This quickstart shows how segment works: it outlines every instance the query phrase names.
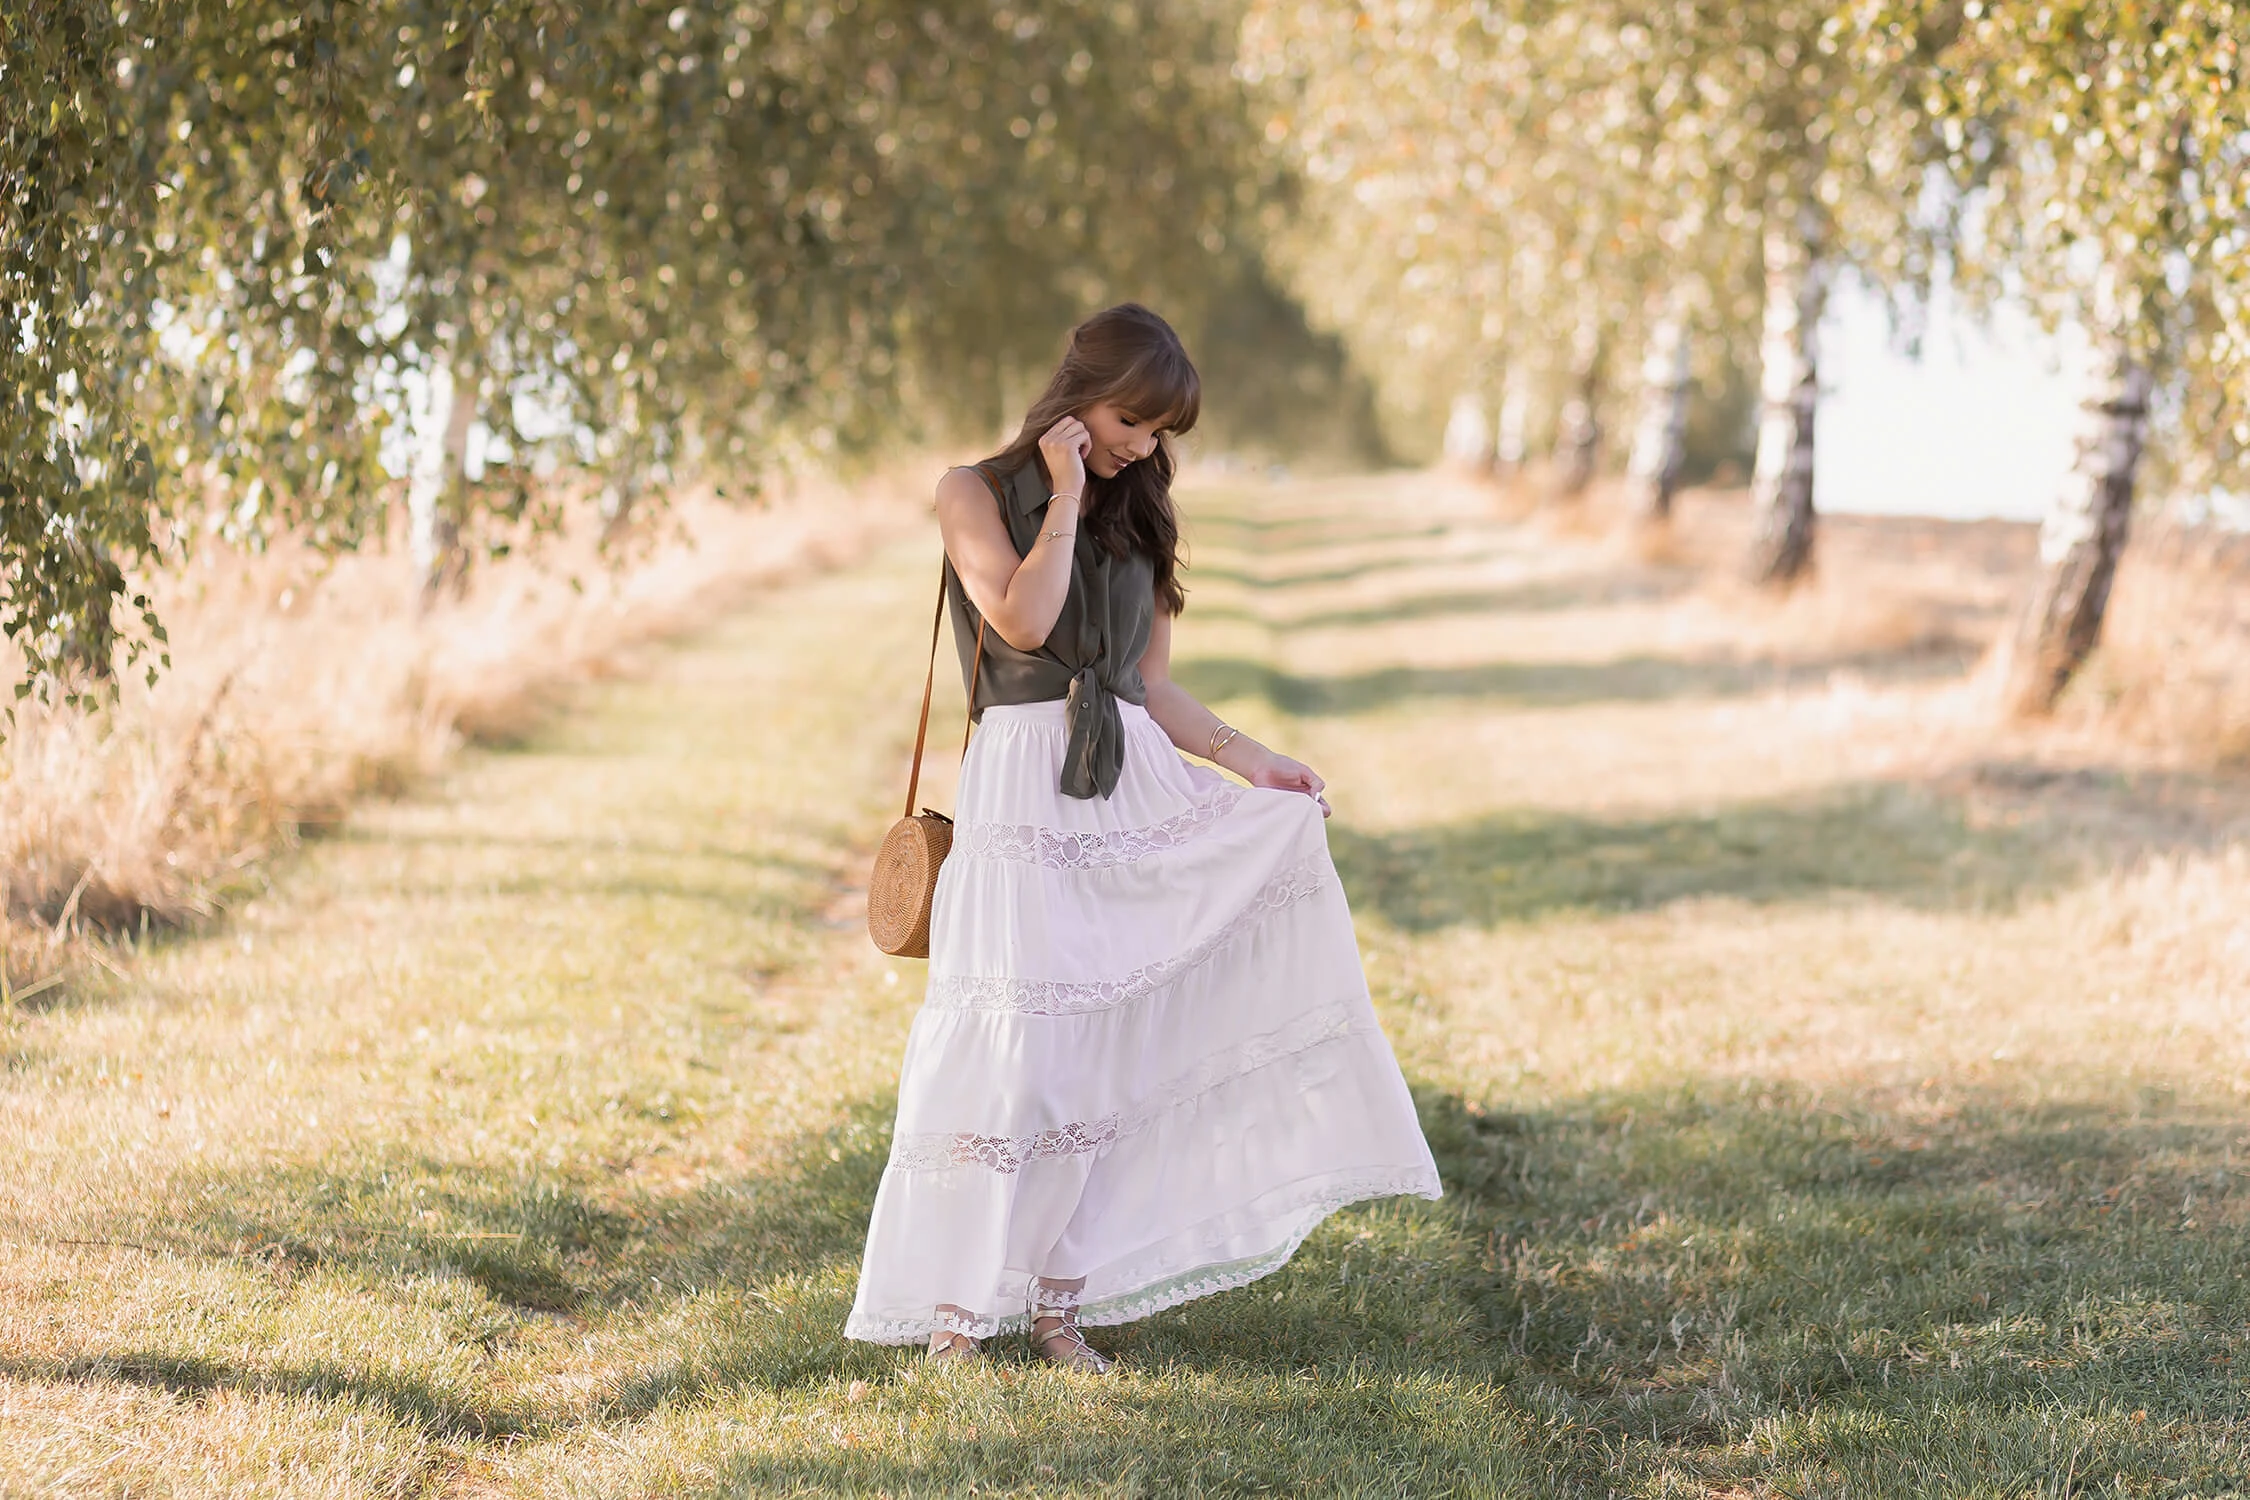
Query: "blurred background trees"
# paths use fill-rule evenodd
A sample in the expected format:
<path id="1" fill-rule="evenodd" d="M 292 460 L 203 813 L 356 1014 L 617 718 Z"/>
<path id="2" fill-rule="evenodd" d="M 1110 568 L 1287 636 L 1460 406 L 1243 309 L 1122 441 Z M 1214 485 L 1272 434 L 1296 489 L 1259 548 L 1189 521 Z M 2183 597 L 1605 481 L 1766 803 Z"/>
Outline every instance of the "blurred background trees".
<path id="1" fill-rule="evenodd" d="M 1751 464 L 1754 578 L 1784 585 L 1814 564 L 1821 311 L 1838 276 L 1858 277 L 1910 315 L 1935 281 L 2091 329 L 2104 351 L 2078 471 L 2047 526 L 2048 575 L 2019 632 L 2015 702 L 2045 707 L 2091 645 L 2136 492 L 2240 483 L 2250 432 L 2242 9 L 2234 5 L 2018 4 L 2011 0 L 1519 0 L 1110 4 L 1089 0 L 771 0 L 701 6 L 450 0 L 23 0 L 0 29 L 0 380 L 0 579 L 26 691 L 73 693 L 162 639 L 128 578 L 161 549 L 209 534 L 252 545 L 283 532 L 333 549 L 404 536 L 432 597 L 582 495 L 622 534 L 650 498 L 693 480 L 747 492 L 779 465 L 858 463 L 905 440 L 990 441 L 1021 406 L 1075 317 L 1126 295 L 1162 305 L 1197 347 L 1213 385 L 1211 441 L 1283 456 L 1434 455 L 1510 470 L 1538 456 L 1559 498 L 1617 474 L 1634 513 L 1660 524 L 1679 485 L 1731 457 Z"/>
<path id="2" fill-rule="evenodd" d="M 1046 4 L 1023 9 L 863 0 L 708 7 L 401 0 L 365 5 L 41 0 L 5 34 L 6 304 L 22 335 L 8 351 L 6 618 L 33 688 L 74 683 L 73 661 L 107 662 L 111 609 L 128 570 L 164 541 L 212 530 L 252 544 L 283 531 L 339 548 L 384 536 L 403 510 L 430 593 L 457 581 L 479 536 L 498 544 L 584 488 L 621 527 L 639 498 L 698 475 L 742 488 L 789 460 L 839 462 L 954 430 L 990 439 L 1078 315 L 1131 294 L 1171 308 L 1186 328 L 1252 313 L 1276 372 L 1349 402 L 1339 355 L 1272 293 L 1244 224 L 1270 176 L 1235 97 L 1232 18 L 1195 7 Z"/>
<path id="3" fill-rule="evenodd" d="M 1559 488 L 1576 494 L 1595 473 L 1603 432 L 1624 429 L 1638 508 L 1661 518 L 1687 464 L 1688 404 L 1699 374 L 1746 363 L 1762 371 L 1754 493 L 1760 519 L 1751 570 L 1762 580 L 1788 582 L 1810 563 L 1813 529 L 1812 458 L 1819 379 L 1817 332 L 1826 288 L 1844 266 L 1910 294 L 1927 282 L 1933 238 L 1917 221 L 1935 136 L 1919 105 L 1933 49 L 1919 17 L 1896 28 L 1908 38 L 1872 69 L 1849 7 L 1801 0 L 1725 5 L 1498 0 L 1458 7 L 1392 0 L 1342 8 L 1295 0 L 1258 0 L 1245 25 L 1245 71 L 1270 103 L 1269 137 L 1293 149 L 1316 206 L 1294 261 L 1311 297 L 1356 334 L 1374 366 L 1452 382 L 1481 404 L 1533 393 L 1558 453 Z M 1435 392 L 1405 387 L 1401 401 L 1428 416 Z"/>
<path id="4" fill-rule="evenodd" d="M 1357 6 L 1253 0 L 1244 29 L 1243 70 L 1268 114 L 1266 132 L 1305 176 L 1309 211 L 1277 247 L 1311 304 L 1345 331 L 1381 384 L 1394 421 L 1428 430 L 1443 412 L 1502 463 L 1514 460 L 1526 422 L 1553 450 L 1557 489 L 1574 494 L 1594 471 L 1601 435 L 1629 422 L 1628 504 L 1661 519 L 1684 471 L 1694 389 L 1724 390 L 1723 371 L 1756 370 L 1751 577 L 1787 585 L 1813 563 L 1821 313 L 1837 276 L 1855 275 L 1911 319 L 1940 277 L 1981 306 L 2022 298 L 2049 328 L 2075 322 L 2105 351 L 2089 390 L 2079 464 L 2045 526 L 2046 576 L 2018 631 L 2011 699 L 2020 710 L 2044 711 L 2095 641 L 2146 444 L 2162 452 L 2168 480 L 2205 489 L 2241 482 L 2245 423 L 2249 122 L 2242 65 L 2250 18 L 2240 5 L 2039 4 L 1954 0 L 1892 5 L 1826 0 L 1690 3 L 1369 0 Z"/>

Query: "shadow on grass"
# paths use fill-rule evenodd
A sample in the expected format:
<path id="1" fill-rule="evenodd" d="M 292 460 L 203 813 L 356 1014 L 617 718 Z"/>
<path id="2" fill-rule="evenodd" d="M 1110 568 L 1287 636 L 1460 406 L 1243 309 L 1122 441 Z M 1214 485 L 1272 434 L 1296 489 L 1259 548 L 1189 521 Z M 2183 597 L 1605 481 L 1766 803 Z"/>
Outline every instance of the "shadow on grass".
<path id="1" fill-rule="evenodd" d="M 2246 814 L 2239 789 L 2199 787 L 2193 777 L 2074 778 L 2041 795 L 2023 794 L 2006 766 L 1983 766 L 1943 783 L 1860 782 L 1787 798 L 1725 805 L 1708 812 L 1610 819 L 1542 810 L 1506 811 L 1471 820 L 1369 834 L 1340 821 L 1329 830 L 1330 847 L 1354 906 L 1413 933 L 1460 925 L 1489 927 L 1558 911 L 1632 911 L 1705 896 L 1772 904 L 1860 894 L 1928 911 L 2002 910 L 2080 882 L 2092 869 L 2125 867 L 2150 855 L 2213 848 L 2239 829 Z"/>
<path id="2" fill-rule="evenodd" d="M 1629 604 L 1662 602 L 1679 596 L 1692 585 L 1690 574 L 1590 575 L 1538 580 L 1486 588 L 1411 595 L 1392 601 L 1282 615 L 1232 605 L 1199 603 L 1192 607 L 1195 619 L 1248 622 L 1283 631 L 1368 627 L 1445 617 L 1554 612 Z"/>
<path id="3" fill-rule="evenodd" d="M 934 1382 L 906 1379 L 918 1356 L 847 1345 L 835 1337 L 879 1152 L 861 1135 L 858 1162 L 815 1147 L 803 1189 L 780 1188 L 768 1249 L 737 1262 L 743 1274 L 790 1266 L 831 1276 L 826 1299 L 778 1295 L 745 1317 L 698 1305 L 688 1346 L 620 1391 L 617 1415 L 721 1396 L 732 1386 L 795 1391 L 842 1426 L 880 1435 L 919 1415 L 916 1439 L 760 1444 L 720 1464 L 722 1494 L 1033 1487 L 1125 1493 L 1585 1493 L 1695 1478 L 1857 1494 L 1915 1494 L 2040 1483 L 2080 1457 L 2125 1472 L 2208 1486 L 2231 1472 L 2234 1427 L 2250 1409 L 2230 1372 L 2250 1351 L 2250 1251 L 2236 1223 L 2229 1152 L 2240 1121 L 2181 1111 L 2134 1089 L 2025 1103 L 1993 1088 L 1959 1090 L 1943 1110 L 1901 1095 L 1810 1093 L 1788 1081 L 1716 1079 L 1509 1111 L 1458 1095 L 1422 1090 L 1417 1102 L 1449 1190 L 1442 1203 L 1386 1202 L 1340 1213 L 1274 1278 L 1098 1335 L 1136 1374 L 1084 1401 L 1023 1368 L 1019 1351 L 995 1348 L 991 1368 Z M 857 1408 L 839 1390 L 856 1377 L 876 1392 Z"/>
<path id="4" fill-rule="evenodd" d="M 1198 583 L 1218 583 L 1263 592 L 1346 583 L 1378 575 L 1425 568 L 1478 566 L 1522 556 L 1522 549 L 1504 547 L 1445 553 L 1410 552 L 1399 555 L 1381 555 L 1286 573 L 1271 573 L 1226 563 L 1195 563 L 1183 571 L 1183 580 L 1192 591 Z"/>
<path id="5" fill-rule="evenodd" d="M 130 1350 L 61 1359 L 0 1357 L 0 1378 L 93 1385 L 124 1384 L 164 1391 L 193 1400 L 218 1392 L 349 1401 L 377 1409 L 437 1441 L 502 1440 L 534 1435 L 552 1424 L 527 1405 L 454 1390 L 439 1382 L 422 1380 L 402 1369 L 351 1369 L 339 1365 L 241 1362 Z"/>
<path id="6" fill-rule="evenodd" d="M 1187 527 L 1191 544 L 1216 543 L 1224 547 L 1269 555 L 1349 545 L 1421 541 L 1448 536 L 1452 528 L 1442 524 L 1404 525 L 1343 515 L 1263 517 L 1230 510 L 1198 508 L 1188 519 Z"/>
<path id="7" fill-rule="evenodd" d="M 1509 707 L 1571 707 L 1604 702 L 1654 702 L 1682 698 L 1735 697 L 1821 686 L 1840 671 L 1884 682 L 1933 681 L 1959 676 L 1971 662 L 1964 654 L 1943 650 L 1885 653 L 1854 653 L 1796 662 L 1640 656 L 1593 662 L 1492 662 L 1460 667 L 1394 667 L 1347 675 L 1298 675 L 1249 658 L 1191 658 L 1178 663 L 1173 676 L 1192 693 L 1213 705 L 1255 696 L 1288 713 L 1306 716 L 1362 714 L 1415 703 L 1474 701 Z"/>
<path id="8" fill-rule="evenodd" d="M 494 831 L 459 832 L 393 827 L 374 829 L 346 823 L 323 838 L 337 844 L 406 849 L 435 848 L 469 853 L 496 852 L 516 862 L 528 851 L 584 860 L 619 861 L 637 858 L 654 861 L 705 860 L 809 880 L 825 880 L 833 874 L 833 861 L 811 856 L 729 846 L 705 839 L 670 842 L 618 836 L 557 837 Z M 843 831 L 807 828 L 801 836 L 804 841 L 824 848 L 841 842 Z"/>
<path id="9" fill-rule="evenodd" d="M 1931 910 L 2004 906 L 2029 894 L 2058 887 L 2083 872 L 2083 862 L 2026 825 L 1974 827 L 1965 800 L 1898 783 L 1861 783 L 1794 798 L 1731 805 L 1711 813 L 1609 819 L 1533 809 L 1393 832 L 1363 833 L 1344 823 L 1330 828 L 1330 847 L 1354 906 L 1411 932 L 1460 925 L 1487 927 L 1563 910 L 1609 911 L 1647 909 L 1695 897 L 1721 896 L 1763 903 L 1817 899 L 1842 892 L 1871 895 Z"/>
<path id="10" fill-rule="evenodd" d="M 814 1441 L 789 1451 L 749 1445 L 708 1465 L 721 1477 L 677 1490 L 687 1495 L 984 1495 L 1476 1497 L 1590 1496 L 1603 1494 L 1604 1436 L 1569 1421 L 1533 1398 L 1433 1371 L 1415 1379 L 1369 1370 L 1357 1378 L 1249 1377 L 1234 1369 L 1189 1385 L 1175 1372 L 1041 1391 L 1034 1375 L 1012 1390 L 985 1373 L 913 1386 L 890 1384 L 863 1407 L 838 1412 L 841 1442 Z M 903 1444 L 870 1443 L 861 1433 L 917 1420 L 922 1433 Z"/>
<path id="11" fill-rule="evenodd" d="M 1832 1464 L 1854 1478 L 1836 1493 L 1925 1493 L 1928 1480 L 1881 1467 L 1926 1440 L 1953 1446 L 1938 1467 L 1955 1481 L 2050 1479 L 2077 1443 L 2130 1471 L 2212 1479 L 2200 1457 L 2115 1418 L 2137 1408 L 2156 1418 L 2234 1423 L 2249 1409 L 2229 1373 L 2245 1355 L 2250 1266 L 2227 1162 L 2239 1119 L 2174 1109 L 2128 1086 L 2069 1097 L 1960 1086 L 1944 1102 L 1870 1091 L 1814 1094 L 1792 1082 L 1719 1078 L 1511 1113 L 1453 1095 L 1423 1094 L 1419 1103 L 1451 1193 L 1429 1216 L 1451 1227 L 1430 1298 L 1449 1313 L 1423 1337 L 1550 1380 L 1572 1396 L 1579 1419 L 1625 1440 L 1651 1435 L 1645 1466 L 1739 1443 L 1760 1424 L 1851 1410 L 1880 1414 L 1894 1441 L 1865 1451 L 1808 1444 L 1806 1479 Z M 2038 1410 L 2070 1417 L 2012 1459 L 1989 1439 L 2004 1417 Z M 1725 1477 L 1773 1477 L 1780 1452 Z"/>
<path id="12" fill-rule="evenodd" d="M 1025 1485 L 1030 1465 L 1054 1485 L 1226 1494 L 1314 1489 L 1558 1493 L 1686 1475 L 1799 1482 L 1858 1474 L 1840 1493 L 1914 1493 L 1934 1476 L 2021 1485 L 2078 1449 L 2130 1471 L 2209 1481 L 2204 1449 L 2180 1439 L 2250 1414 L 2230 1371 L 2250 1355 L 2250 1241 L 2241 1234 L 2230 1151 L 2241 1124 L 2121 1083 L 2113 1094 L 1958 1085 L 1943 1100 L 1730 1077 L 1518 1107 L 1424 1089 L 1416 1099 L 1448 1189 L 1443 1202 L 1385 1201 L 1336 1215 L 1271 1279 L 1096 1336 L 1137 1373 L 1100 1397 L 1093 1425 L 1012 1346 L 995 1348 L 988 1370 L 924 1381 L 917 1351 L 874 1348 L 841 1337 L 867 1213 L 888 1151 L 889 1098 L 864 1099 L 795 1141 L 764 1170 L 669 1193 L 617 1190 L 596 1175 L 522 1177 L 429 1159 L 360 1166 L 354 1176 L 214 1177 L 228 1206 L 175 1237 L 212 1255 L 263 1235 L 301 1275 L 342 1271 L 351 1285 L 449 1268 L 506 1301 L 564 1304 L 611 1349 L 608 1392 L 590 1409 L 448 1390 L 405 1374 L 182 1361 L 136 1352 L 6 1366 L 13 1375 L 355 1396 L 438 1434 L 481 1437 L 621 1422 L 754 1390 L 886 1432 L 891 1411 L 935 1412 L 912 1442 L 757 1444 L 718 1465 L 733 1493 Z M 1791 1457 L 1749 1436 L 1858 1412 L 1908 1448 L 1853 1448 L 1858 1428 L 1806 1430 Z M 1926 1444 L 1932 1471 L 1910 1484 L 1879 1460 Z M 2014 1449 L 1986 1438 L 2046 1412 Z M 871 1406 L 841 1394 L 852 1379 L 871 1383 Z M 2146 1410 L 2147 1432 L 2118 1414 Z"/>
<path id="13" fill-rule="evenodd" d="M 480 1164 L 425 1153 L 355 1161 L 347 1171 L 305 1162 L 258 1174 L 211 1174 L 181 1182 L 177 1201 L 204 1205 L 200 1212 L 178 1213 L 152 1240 L 181 1253 L 248 1260 L 292 1276 L 320 1270 L 404 1276 L 449 1272 L 475 1284 L 496 1302 L 525 1312 L 552 1313 L 576 1310 L 588 1294 L 587 1269 L 613 1262 L 635 1232 L 635 1221 L 585 1179 L 494 1169 Z"/>
<path id="14" fill-rule="evenodd" d="M 410 827 L 349 825 L 332 837 L 335 843 L 442 857 L 403 860 L 383 877 L 390 892 L 447 895 L 458 891 L 541 902 L 570 899 L 689 902 L 724 908 L 734 917 L 757 916 L 788 926 L 810 922 L 832 896 L 853 829 L 807 822 L 783 823 L 759 828 L 761 847 L 726 846 L 705 836 L 703 830 L 684 828 L 676 842 L 643 836 L 555 837 L 500 831 L 441 831 Z"/>

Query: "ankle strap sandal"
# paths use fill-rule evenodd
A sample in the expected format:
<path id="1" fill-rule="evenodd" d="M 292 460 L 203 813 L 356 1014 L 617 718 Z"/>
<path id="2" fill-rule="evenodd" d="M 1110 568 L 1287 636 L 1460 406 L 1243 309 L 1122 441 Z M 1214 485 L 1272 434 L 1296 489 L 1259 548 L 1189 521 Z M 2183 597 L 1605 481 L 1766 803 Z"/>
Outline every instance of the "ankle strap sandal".
<path id="1" fill-rule="evenodd" d="M 932 1333 L 926 1356 L 930 1361 L 940 1363 L 958 1363 L 975 1361 L 983 1355 L 981 1343 L 971 1336 L 952 1329 L 942 1329 Z"/>
<path id="2" fill-rule="evenodd" d="M 1030 1337 L 1035 1351 L 1046 1361 L 1078 1372 L 1099 1375 L 1109 1373 L 1116 1363 L 1087 1344 L 1077 1323 L 1075 1308 L 1034 1308 L 1033 1310 Z M 1056 1325 L 1042 1333 L 1039 1325 L 1051 1321 Z"/>

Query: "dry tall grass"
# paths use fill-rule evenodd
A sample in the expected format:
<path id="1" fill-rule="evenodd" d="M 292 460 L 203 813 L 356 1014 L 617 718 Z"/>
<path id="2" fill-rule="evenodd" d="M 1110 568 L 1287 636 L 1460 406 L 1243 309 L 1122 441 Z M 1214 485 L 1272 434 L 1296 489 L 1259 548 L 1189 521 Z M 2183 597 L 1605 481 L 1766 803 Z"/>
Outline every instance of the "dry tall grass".
<path id="1" fill-rule="evenodd" d="M 598 552 L 594 516 L 576 512 L 562 537 L 476 572 L 464 596 L 423 612 L 403 548 L 333 559 L 289 544 L 255 556 L 209 544 L 145 581 L 168 625 L 175 667 L 151 686 L 128 681 L 114 705 L 93 715 L 26 703 L 0 752 L 0 949 L 19 985 L 28 970 L 54 966 L 54 950 L 86 928 L 135 932 L 211 914 L 266 856 L 341 815 L 356 797 L 402 788 L 467 740 L 506 739 L 525 728 L 560 687 L 608 671 L 620 652 L 705 621 L 741 588 L 850 560 L 917 514 L 919 486 L 890 478 L 847 489 L 834 483 L 802 483 L 755 508 L 690 495 L 649 523 L 647 536 L 616 560 Z"/>
<path id="2" fill-rule="evenodd" d="M 1752 588 L 1739 578 L 1750 518 L 1745 491 L 1707 490 L 1685 493 L 1670 527 L 1646 527 L 1623 517 L 1611 494 L 1538 524 L 1562 540 L 1607 533 L 1623 559 L 1684 580 L 1751 637 L 1741 643 L 1786 659 L 1922 654 L 1983 660 L 1954 707 L 1994 733 L 2069 760 L 2116 756 L 2177 769 L 2209 769 L 2250 764 L 2250 540 L 2202 527 L 2147 525 L 2129 548 L 2116 580 L 2100 645 L 2048 723 L 1998 726 L 2000 653 L 2037 576 L 2037 526 L 2027 523 L 1868 516 L 1824 516 L 1815 570 L 1799 587 L 1778 596 Z M 1514 496 L 1498 495 L 1493 508 L 1503 516 L 1517 507 Z"/>
<path id="3" fill-rule="evenodd" d="M 2114 590 L 2103 643 L 2064 707 L 2063 722 L 2103 730 L 2187 763 L 2234 766 L 2250 763 L 2250 543 L 2184 527 L 2152 534 L 2129 553 Z"/>

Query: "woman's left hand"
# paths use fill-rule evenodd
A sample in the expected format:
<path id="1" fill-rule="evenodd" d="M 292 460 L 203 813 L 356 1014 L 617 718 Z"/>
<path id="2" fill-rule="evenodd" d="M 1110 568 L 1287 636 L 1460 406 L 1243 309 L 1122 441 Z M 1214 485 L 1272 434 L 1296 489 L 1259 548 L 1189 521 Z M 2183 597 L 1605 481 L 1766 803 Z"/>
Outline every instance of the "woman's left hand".
<path id="1" fill-rule="evenodd" d="M 1325 818 L 1332 812 L 1323 794 L 1325 786 L 1324 779 L 1303 763 L 1270 750 L 1265 752 L 1261 762 L 1247 769 L 1246 779 L 1254 786 L 1299 792 L 1313 797 L 1319 805 Z"/>

